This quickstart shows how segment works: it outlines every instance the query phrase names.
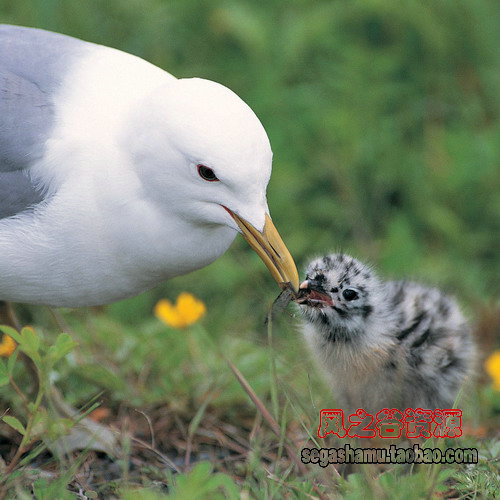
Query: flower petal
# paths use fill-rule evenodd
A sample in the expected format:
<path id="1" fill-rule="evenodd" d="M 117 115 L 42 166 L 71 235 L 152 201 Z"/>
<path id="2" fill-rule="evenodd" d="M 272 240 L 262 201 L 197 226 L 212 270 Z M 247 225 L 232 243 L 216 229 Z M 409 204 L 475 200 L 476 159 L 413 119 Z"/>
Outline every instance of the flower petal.
<path id="1" fill-rule="evenodd" d="M 165 299 L 161 299 L 156 305 L 154 311 L 155 316 L 167 325 L 176 328 L 180 328 L 184 326 L 182 319 L 179 315 L 176 307 L 173 306 L 169 300 Z"/>
<path id="2" fill-rule="evenodd" d="M 13 338 L 8 335 L 4 334 L 0 343 L 0 356 L 8 357 L 9 356 L 14 352 L 17 346 L 17 345 Z"/>
<path id="3" fill-rule="evenodd" d="M 496 391 L 500 391 L 500 350 L 496 350 L 486 359 L 485 364 L 485 368 L 487 372 L 493 380 L 493 386 Z"/>
<path id="4" fill-rule="evenodd" d="M 186 292 L 182 292 L 177 298 L 176 307 L 180 317 L 183 319 L 185 326 L 191 325 L 197 322 L 204 314 L 206 310 L 205 304 L 192 295 Z"/>

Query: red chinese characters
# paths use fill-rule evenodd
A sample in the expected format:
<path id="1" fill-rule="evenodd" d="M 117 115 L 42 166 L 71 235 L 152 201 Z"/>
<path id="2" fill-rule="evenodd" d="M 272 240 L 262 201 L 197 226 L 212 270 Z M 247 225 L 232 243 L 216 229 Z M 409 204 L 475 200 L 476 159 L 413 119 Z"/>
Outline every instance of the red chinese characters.
<path id="1" fill-rule="evenodd" d="M 346 436 L 346 430 L 344 427 L 344 415 L 342 410 L 332 409 L 322 409 L 320 412 L 320 422 L 318 430 L 318 437 L 323 438 L 327 436 L 325 435 L 332 434 L 337 435 L 340 439 Z"/>
<path id="2" fill-rule="evenodd" d="M 440 438 L 450 437 L 451 438 L 460 437 L 462 434 L 461 424 L 462 426 L 462 411 L 457 409 L 449 409 L 443 410 L 437 409 L 434 413 L 434 421 L 435 425 L 433 431 L 433 436 Z"/>
<path id="3" fill-rule="evenodd" d="M 400 438 L 402 430 L 405 426 L 404 417 L 403 413 L 394 408 L 392 409 L 384 409 L 376 414 L 376 428 L 377 428 L 379 437 L 384 438 Z"/>
<path id="4" fill-rule="evenodd" d="M 372 438 L 376 436 L 388 439 L 401 438 L 404 430 L 406 438 L 423 438 L 427 439 L 432 436 L 440 438 L 454 438 L 462 435 L 462 411 L 458 409 L 440 409 L 432 410 L 419 408 L 415 409 L 408 408 L 403 412 L 395 408 L 389 409 L 385 408 L 377 413 L 374 417 L 361 408 L 345 420 L 343 410 L 337 409 L 324 409 L 320 411 L 320 421 L 317 435 L 321 438 L 331 435 L 335 435 L 341 438 L 347 437 Z M 347 422 L 349 425 L 346 430 Z"/>

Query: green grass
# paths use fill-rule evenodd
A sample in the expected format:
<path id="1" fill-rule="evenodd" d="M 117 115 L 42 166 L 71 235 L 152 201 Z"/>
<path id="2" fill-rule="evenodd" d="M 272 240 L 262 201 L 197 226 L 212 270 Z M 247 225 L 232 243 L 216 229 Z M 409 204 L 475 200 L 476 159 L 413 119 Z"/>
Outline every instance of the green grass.
<path id="1" fill-rule="evenodd" d="M 257 113 L 269 134 L 274 153 L 273 175 L 267 192 L 273 219 L 300 267 L 313 255 L 340 248 L 376 265 L 384 277 L 410 277 L 438 285 L 457 296 L 474 326 L 484 356 L 493 350 L 498 337 L 500 260 L 497 252 L 500 209 L 499 33 L 500 11 L 495 0 L 443 0 L 439 2 L 366 0 L 309 1 L 249 0 L 118 1 L 36 0 L 29 2 L 1 1 L 0 21 L 55 30 L 137 54 L 180 77 L 199 76 L 219 81 L 236 91 Z M 348 498 L 493 497 L 498 488 L 495 479 L 498 452 L 493 433 L 500 405 L 485 374 L 479 368 L 478 385 L 463 422 L 473 429 L 484 429 L 482 437 L 464 436 L 456 445 L 479 448 L 482 462 L 476 466 L 392 468 L 383 472 L 362 466 L 345 479 L 337 480 L 331 470 L 311 467 L 304 474 L 292 463 L 285 447 L 292 442 L 298 449 L 316 432 L 318 411 L 333 402 L 305 353 L 291 308 L 273 323 L 272 348 L 264 321 L 278 290 L 259 259 L 239 237 L 225 256 L 201 271 L 175 279 L 146 294 L 101 309 L 58 311 L 57 321 L 46 308 L 18 306 L 21 323 L 34 325 L 47 348 L 65 331 L 78 345 L 42 376 L 48 385 L 56 385 L 67 403 L 79 408 L 97 400 L 107 412 L 102 421 L 120 431 L 122 451 L 110 461 L 91 450 L 69 458 L 50 455 L 36 439 L 25 453 L 38 452 L 11 476 L 6 498 L 65 498 L 74 498 L 80 488 L 103 498 L 161 498 L 168 493 L 178 498 L 210 497 L 307 498 L 321 491 Z M 170 330 L 152 316 L 153 305 L 162 297 L 173 299 L 185 289 L 206 302 L 208 312 L 202 323 L 186 331 Z M 19 361 L 11 366 L 18 391 L 9 383 L 0 387 L 0 415 L 14 416 L 25 427 L 35 410 L 21 400 L 36 401 L 35 384 Z M 280 438 L 272 432 L 225 362 L 224 355 L 236 365 L 280 426 Z M 0 422 L 0 478 L 21 442 L 20 433 Z M 72 423 L 57 420 L 47 395 L 39 406 L 38 428 L 50 422 L 53 434 L 38 435 L 48 441 Z M 181 472 L 173 474 L 167 460 L 174 460 Z M 184 465 L 188 450 L 194 469 Z"/>
<path id="2" fill-rule="evenodd" d="M 38 320 L 46 323 L 44 331 L 17 336 L 23 351 L 37 361 L 44 399 L 29 393 L 33 385 L 19 359 L 5 363 L 16 386 L 7 383 L 0 390 L 10 409 L 5 409 L 4 438 L 12 449 L 0 475 L 0 493 L 27 499 L 32 488 L 36 498 L 74 498 L 79 489 L 98 498 L 166 498 L 167 493 L 173 498 L 238 498 L 242 490 L 251 498 L 316 497 L 320 494 L 350 498 L 389 498 L 492 497 L 498 485 L 497 474 L 499 443 L 493 439 L 498 401 L 487 386 L 480 386 L 478 395 L 463 399 L 464 427 L 484 430 L 481 439 L 466 431 L 463 438 L 447 439 L 446 446 L 475 447 L 480 451 L 479 465 L 422 465 L 412 467 L 397 465 L 377 469 L 373 466 L 356 466 L 346 478 L 338 478 L 331 465 L 326 470 L 312 464 L 299 470 L 295 462 L 303 446 L 338 446 L 344 443 L 315 438 L 320 408 L 334 406 L 326 388 L 313 370 L 288 316 L 273 323 L 273 335 L 265 339 L 249 341 L 241 335 L 213 337 L 201 323 L 183 331 L 171 329 L 152 318 L 137 328 L 128 328 L 102 312 L 83 315 L 79 312 L 63 311 L 58 320 L 66 326 L 77 346 L 67 337 L 56 336 L 59 327 L 48 314 Z M 76 406 L 85 402 L 93 409 L 93 394 L 106 413 L 103 421 L 119 434 L 120 450 L 106 458 L 90 449 L 67 457 L 50 454 L 55 440 L 72 428 L 71 420 L 54 411 L 49 388 L 54 383 L 63 393 L 67 402 Z M 235 364 L 256 393 L 257 401 L 252 401 L 229 368 L 227 358 Z M 262 416 L 261 404 L 269 410 L 270 417 Z M 430 441 L 428 446 L 445 446 L 444 442 Z M 23 447 L 21 456 L 12 457 L 17 447 Z M 11 469 L 5 468 L 17 458 L 19 462 Z"/>

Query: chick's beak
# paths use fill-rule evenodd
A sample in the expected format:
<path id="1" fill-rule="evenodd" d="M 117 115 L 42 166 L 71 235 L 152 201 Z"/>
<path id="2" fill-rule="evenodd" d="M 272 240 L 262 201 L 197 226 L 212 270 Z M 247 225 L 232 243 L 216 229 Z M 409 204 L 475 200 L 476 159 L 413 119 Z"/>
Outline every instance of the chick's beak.
<path id="1" fill-rule="evenodd" d="M 285 288 L 290 285 L 297 294 L 299 287 L 299 281 L 297 269 L 293 259 L 268 214 L 266 214 L 264 227 L 262 232 L 258 231 L 253 225 L 230 210 L 226 209 L 230 214 L 238 225 L 242 232 L 243 236 L 263 261 L 280 287 Z"/>
<path id="2" fill-rule="evenodd" d="M 296 303 L 321 308 L 335 305 L 333 298 L 327 294 L 320 282 L 313 279 L 302 281 L 299 286 L 299 292 L 296 298 Z"/>

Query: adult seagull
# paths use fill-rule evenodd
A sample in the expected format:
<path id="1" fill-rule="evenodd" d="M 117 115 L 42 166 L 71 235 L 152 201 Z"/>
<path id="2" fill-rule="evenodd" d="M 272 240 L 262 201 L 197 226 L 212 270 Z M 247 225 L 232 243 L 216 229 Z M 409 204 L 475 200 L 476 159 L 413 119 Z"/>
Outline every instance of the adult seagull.
<path id="1" fill-rule="evenodd" d="M 0 300 L 71 307 L 104 304 L 137 294 L 167 279 L 203 267 L 224 253 L 239 231 L 255 249 L 279 284 L 299 289 L 296 265 L 270 219 L 265 193 L 271 171 L 272 154 L 267 134 L 255 114 L 235 93 L 218 83 L 198 78 L 179 79 L 144 60 L 121 51 L 39 29 L 2 25 L 0 29 Z"/>

